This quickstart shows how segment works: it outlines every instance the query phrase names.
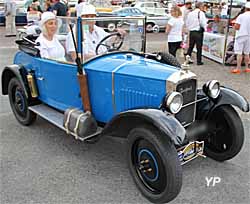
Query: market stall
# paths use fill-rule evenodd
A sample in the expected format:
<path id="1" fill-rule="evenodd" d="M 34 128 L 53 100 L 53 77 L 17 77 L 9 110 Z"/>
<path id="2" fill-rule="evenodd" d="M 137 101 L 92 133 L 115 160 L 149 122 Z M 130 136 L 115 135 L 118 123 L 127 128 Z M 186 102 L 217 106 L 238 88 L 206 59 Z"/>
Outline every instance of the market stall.
<path id="1" fill-rule="evenodd" d="M 203 46 L 203 56 L 213 60 L 220 63 L 225 64 L 225 58 L 228 52 L 228 45 L 232 44 L 234 37 L 235 32 L 233 26 L 233 21 L 237 16 L 241 10 L 241 6 L 243 6 L 245 0 L 229 0 L 226 5 L 228 8 L 227 15 L 221 15 L 221 7 L 220 3 L 223 1 L 217 0 L 206 0 L 207 9 L 206 12 L 206 16 L 208 20 L 208 25 L 210 25 L 204 33 Z M 212 29 L 213 26 L 211 24 L 214 22 L 216 17 L 219 17 L 219 21 L 217 24 L 223 27 L 219 32 Z M 232 50 L 229 51 L 232 53 Z"/>

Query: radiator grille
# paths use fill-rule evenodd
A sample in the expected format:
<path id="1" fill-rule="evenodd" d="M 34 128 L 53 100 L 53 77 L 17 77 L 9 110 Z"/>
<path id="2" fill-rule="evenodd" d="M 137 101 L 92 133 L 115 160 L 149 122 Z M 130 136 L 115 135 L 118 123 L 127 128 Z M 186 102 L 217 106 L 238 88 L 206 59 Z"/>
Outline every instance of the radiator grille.
<path id="1" fill-rule="evenodd" d="M 183 103 L 184 107 L 185 105 L 193 102 L 196 100 L 196 79 L 189 79 L 191 80 L 187 80 L 177 85 L 176 90 L 176 91 L 181 93 L 183 96 Z M 181 122 L 182 125 L 187 125 L 193 122 L 194 121 L 196 105 L 195 103 L 188 105 L 187 106 L 182 108 L 180 112 L 175 115 L 177 119 Z"/>

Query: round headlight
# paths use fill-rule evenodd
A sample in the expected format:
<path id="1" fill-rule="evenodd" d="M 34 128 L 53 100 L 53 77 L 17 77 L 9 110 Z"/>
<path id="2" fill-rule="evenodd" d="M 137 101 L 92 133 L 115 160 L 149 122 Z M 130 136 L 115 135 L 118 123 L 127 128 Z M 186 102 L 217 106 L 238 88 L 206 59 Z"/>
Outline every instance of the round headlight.
<path id="1" fill-rule="evenodd" d="M 219 96 L 220 92 L 220 85 L 218 81 L 216 80 L 212 80 L 208 82 L 204 85 L 203 90 L 208 96 L 214 99 L 215 99 Z"/>
<path id="2" fill-rule="evenodd" d="M 166 103 L 167 108 L 169 109 L 171 113 L 175 114 L 179 112 L 182 107 L 183 103 L 183 98 L 182 94 L 181 94 L 177 92 L 173 92 L 167 96 Z"/>

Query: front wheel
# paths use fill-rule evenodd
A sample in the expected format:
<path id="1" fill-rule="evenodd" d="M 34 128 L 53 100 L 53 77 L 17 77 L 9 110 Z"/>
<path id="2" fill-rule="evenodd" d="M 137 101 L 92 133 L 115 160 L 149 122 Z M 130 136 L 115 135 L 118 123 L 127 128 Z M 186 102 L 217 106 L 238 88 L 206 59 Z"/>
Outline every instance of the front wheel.
<path id="1" fill-rule="evenodd" d="M 36 119 L 36 114 L 32 112 L 28 109 L 28 101 L 23 88 L 20 82 L 17 78 L 16 79 L 15 77 L 11 79 L 8 86 L 8 91 L 9 101 L 13 112 L 16 118 L 22 125 L 27 125 L 25 126 L 32 124 Z"/>
<path id="2" fill-rule="evenodd" d="M 231 159 L 239 153 L 242 147 L 244 140 L 244 131 L 242 122 L 238 114 L 232 106 L 226 105 L 228 106 L 221 106 L 215 109 L 209 116 L 208 120 L 211 126 L 209 133 L 205 142 L 205 146 L 204 151 L 206 155 L 218 161 L 223 161 Z"/>
<path id="3" fill-rule="evenodd" d="M 163 135 L 153 128 L 149 127 L 141 127 L 133 129 L 129 134 L 128 140 L 129 168 L 133 178 L 137 186 L 142 193 L 146 198 L 152 202 L 157 203 L 163 203 L 168 202 L 174 199 L 179 193 L 181 189 L 182 183 L 182 169 L 179 161 L 177 156 L 177 152 L 173 144 L 166 135 Z"/>

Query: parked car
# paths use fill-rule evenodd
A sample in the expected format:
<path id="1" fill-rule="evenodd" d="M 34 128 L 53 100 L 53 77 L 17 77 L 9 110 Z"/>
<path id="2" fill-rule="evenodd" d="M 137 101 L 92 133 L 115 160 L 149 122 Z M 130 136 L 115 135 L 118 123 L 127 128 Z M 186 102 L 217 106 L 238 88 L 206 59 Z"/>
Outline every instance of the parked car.
<path id="1" fill-rule="evenodd" d="M 149 2 L 136 2 L 133 7 L 138 8 L 144 13 L 150 14 L 161 15 L 166 15 L 167 11 L 167 9 L 162 6 L 159 2 L 155 2 L 151 1 L 153 2 L 147 1 Z"/>
<path id="2" fill-rule="evenodd" d="M 101 17 L 107 17 L 116 16 L 120 17 L 139 16 L 147 16 L 146 21 L 146 31 L 149 32 L 158 32 L 161 30 L 165 30 L 165 28 L 170 17 L 168 15 L 162 16 L 158 15 L 150 14 L 143 13 L 140 9 L 132 7 L 126 7 L 114 11 L 111 13 L 98 13 L 98 16 Z M 107 26 L 109 31 L 111 31 L 112 33 L 119 23 L 120 22 L 115 22 L 113 21 L 109 22 L 105 21 L 109 24 Z"/>
<path id="3" fill-rule="evenodd" d="M 22 9 L 17 9 L 17 11 L 15 19 L 16 25 L 26 25 L 27 23 L 27 17 L 26 19 L 27 12 Z M 4 10 L 0 10 L 0 26 L 4 26 L 5 24 L 5 17 Z"/>
<path id="4" fill-rule="evenodd" d="M 124 3 L 124 0 L 111 0 L 111 4 L 114 5 L 120 5 Z"/>
<path id="5" fill-rule="evenodd" d="M 19 123 L 26 126 L 31 125 L 38 115 L 44 118 L 78 140 L 88 142 L 98 142 L 97 138 L 104 137 L 108 135 L 125 138 L 127 142 L 127 153 L 129 169 L 136 185 L 143 195 L 153 203 L 163 203 L 171 201 L 179 194 L 182 184 L 182 170 L 181 166 L 199 156 L 205 155 L 217 161 L 224 161 L 235 157 L 241 150 L 244 139 L 244 131 L 241 119 L 235 108 L 245 112 L 249 112 L 249 104 L 245 98 L 232 89 L 220 85 L 219 81 L 213 80 L 208 81 L 199 89 L 197 76 L 186 67 L 184 70 L 174 56 L 164 53 L 145 53 L 146 37 L 140 26 L 145 26 L 144 17 L 134 17 L 129 20 L 134 20 L 134 29 L 129 31 L 122 35 L 118 33 L 111 33 L 97 43 L 96 56 L 88 60 L 78 59 L 76 63 L 57 61 L 40 57 L 35 40 L 37 36 L 32 36 L 16 41 L 20 50 L 16 53 L 12 64 L 5 67 L 2 72 L 2 95 L 9 95 L 9 101 L 14 115 Z M 77 19 L 77 45 L 78 57 L 83 56 L 82 47 L 85 41 L 83 41 L 81 20 Z M 106 48 L 106 52 L 100 53 L 102 45 Z M 136 43 L 141 46 L 135 50 Z"/>

